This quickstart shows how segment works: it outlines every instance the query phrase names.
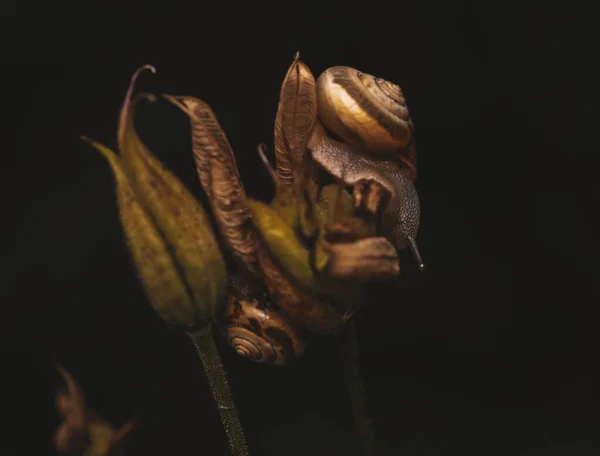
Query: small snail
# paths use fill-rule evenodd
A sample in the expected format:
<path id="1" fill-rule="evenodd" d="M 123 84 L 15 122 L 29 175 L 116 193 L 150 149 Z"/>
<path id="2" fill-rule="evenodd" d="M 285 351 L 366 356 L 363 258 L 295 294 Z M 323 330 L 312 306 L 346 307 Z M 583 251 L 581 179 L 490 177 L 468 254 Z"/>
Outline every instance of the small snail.
<path id="1" fill-rule="evenodd" d="M 415 239 L 419 228 L 420 214 L 419 198 L 414 185 L 416 178 L 416 156 L 413 125 L 400 87 L 390 82 L 361 72 L 350 67 L 336 66 L 325 70 L 318 78 L 316 84 L 318 116 L 323 124 L 317 121 L 307 144 L 315 162 L 330 174 L 350 187 L 360 181 L 372 180 L 384 186 L 390 193 L 389 201 L 383 214 L 382 233 L 399 249 L 410 247 L 422 270 L 424 266 Z M 342 140 L 338 141 L 329 137 L 323 125 Z"/>
<path id="2" fill-rule="evenodd" d="M 272 303 L 266 290 L 261 290 L 248 280 L 239 275 L 234 275 L 229 279 L 227 300 L 217 325 L 228 343 L 239 355 L 255 362 L 277 365 L 292 364 L 303 356 L 306 344 L 306 337 L 303 331 L 291 323 L 286 315 Z"/>

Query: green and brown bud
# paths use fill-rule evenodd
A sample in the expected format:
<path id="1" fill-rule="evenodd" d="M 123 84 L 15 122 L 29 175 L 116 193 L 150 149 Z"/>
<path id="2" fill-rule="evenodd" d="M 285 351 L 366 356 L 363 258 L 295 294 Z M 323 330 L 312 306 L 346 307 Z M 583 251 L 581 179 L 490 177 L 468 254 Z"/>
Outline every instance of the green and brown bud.
<path id="1" fill-rule="evenodd" d="M 136 269 L 152 306 L 165 321 L 191 329 L 200 329 L 207 326 L 216 314 L 223 301 L 226 276 L 225 265 L 208 217 L 199 203 L 178 179 L 151 153 L 138 136 L 134 127 L 134 116 L 135 106 L 140 97 L 132 100 L 133 89 L 138 75 L 142 70 L 155 68 L 146 66 L 138 70 L 133 76 L 122 108 L 118 136 L 120 157 L 109 148 L 83 137 L 109 161 L 117 183 L 117 197 L 121 222 Z"/>

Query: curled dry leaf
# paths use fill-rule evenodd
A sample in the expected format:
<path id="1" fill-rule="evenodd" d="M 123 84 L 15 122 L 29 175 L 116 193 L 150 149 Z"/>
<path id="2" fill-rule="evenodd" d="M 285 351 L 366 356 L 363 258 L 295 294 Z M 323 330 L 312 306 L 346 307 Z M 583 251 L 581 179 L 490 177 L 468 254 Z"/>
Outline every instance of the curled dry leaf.
<path id="1" fill-rule="evenodd" d="M 210 204 L 222 237 L 240 266 L 258 278 L 263 275 L 258 264 L 257 254 L 260 244 L 260 239 L 252 224 L 251 217 L 246 204 L 246 195 L 236 163 L 234 154 L 228 141 L 210 106 L 200 99 L 188 96 L 179 96 L 163 95 L 167 100 L 181 109 L 190 116 L 193 151 L 199 177 Z"/>
<path id="2" fill-rule="evenodd" d="M 321 202 L 325 216 L 320 231 L 315 254 L 315 268 L 322 274 L 348 283 L 387 280 L 396 278 L 400 272 L 397 252 L 391 243 L 384 238 L 377 236 L 377 217 L 380 213 L 379 204 L 385 201 L 385 192 L 380 192 L 379 184 L 365 182 L 355 188 L 354 199 L 343 189 L 336 185 L 330 185 L 323 190 Z"/>

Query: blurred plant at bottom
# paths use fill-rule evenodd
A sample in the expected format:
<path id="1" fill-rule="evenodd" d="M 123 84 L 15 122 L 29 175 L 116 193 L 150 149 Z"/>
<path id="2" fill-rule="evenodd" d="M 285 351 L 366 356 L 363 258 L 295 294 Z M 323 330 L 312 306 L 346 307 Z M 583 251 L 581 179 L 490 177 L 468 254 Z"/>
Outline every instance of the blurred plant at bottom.
<path id="1" fill-rule="evenodd" d="M 135 426 L 133 420 L 126 423 L 117 431 L 112 425 L 96 412 L 87 406 L 84 394 L 80 387 L 67 370 L 58 364 L 56 367 L 62 378 L 66 389 L 59 389 L 56 395 L 56 409 L 63 421 L 56 430 L 54 436 L 54 446 L 59 453 L 87 456 L 122 456 L 122 446 L 124 439 Z"/>

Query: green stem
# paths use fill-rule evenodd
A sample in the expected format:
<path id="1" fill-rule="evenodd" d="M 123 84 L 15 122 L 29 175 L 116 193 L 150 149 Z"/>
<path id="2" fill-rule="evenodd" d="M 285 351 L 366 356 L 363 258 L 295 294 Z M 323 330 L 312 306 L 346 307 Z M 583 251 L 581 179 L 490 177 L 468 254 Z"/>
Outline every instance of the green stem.
<path id="1" fill-rule="evenodd" d="M 342 361 L 348 393 L 350 397 L 355 424 L 357 428 L 360 443 L 366 456 L 373 456 L 376 454 L 375 447 L 375 440 L 365 392 L 364 382 L 361 374 L 359 354 L 355 331 L 354 319 L 351 319 L 337 337 L 338 347 L 338 351 Z"/>
<path id="2" fill-rule="evenodd" d="M 222 362 L 209 327 L 201 332 L 188 333 L 193 343 L 197 353 L 202 363 L 207 376 L 213 397 L 217 405 L 228 440 L 232 456 L 249 456 L 248 448 L 242 426 L 235 407 Z"/>

